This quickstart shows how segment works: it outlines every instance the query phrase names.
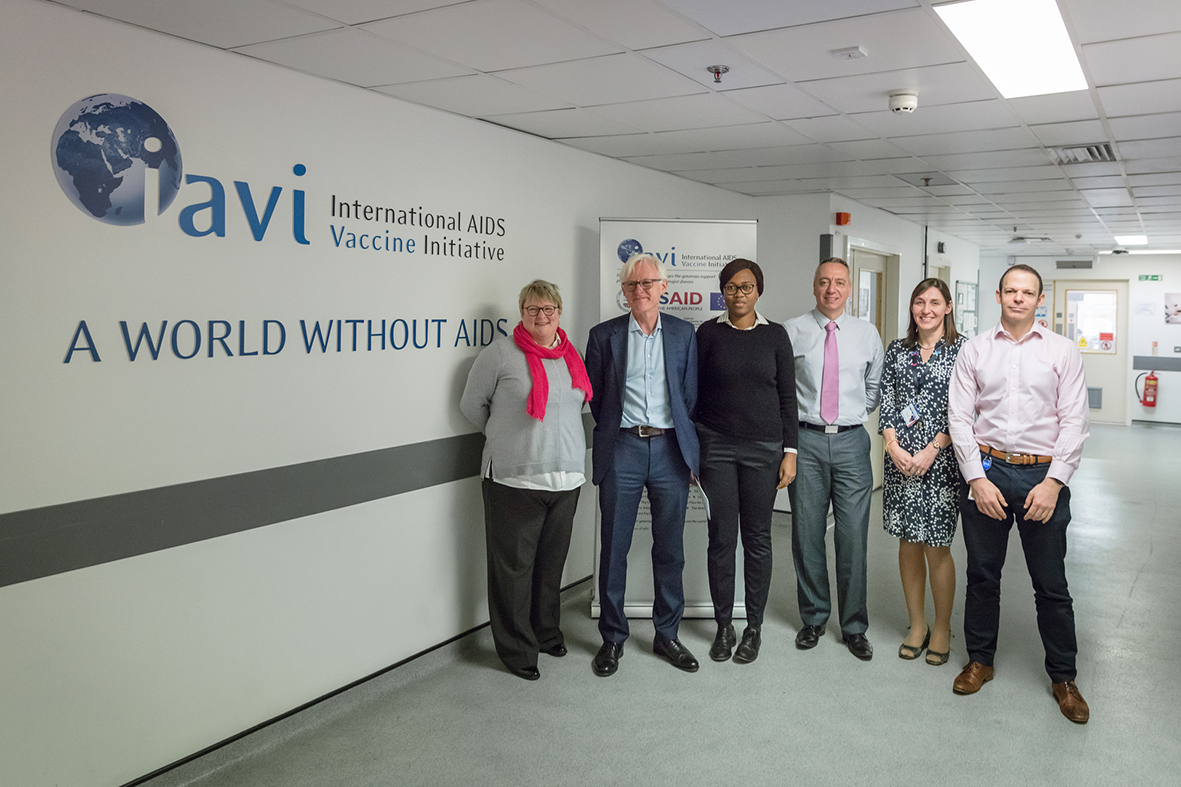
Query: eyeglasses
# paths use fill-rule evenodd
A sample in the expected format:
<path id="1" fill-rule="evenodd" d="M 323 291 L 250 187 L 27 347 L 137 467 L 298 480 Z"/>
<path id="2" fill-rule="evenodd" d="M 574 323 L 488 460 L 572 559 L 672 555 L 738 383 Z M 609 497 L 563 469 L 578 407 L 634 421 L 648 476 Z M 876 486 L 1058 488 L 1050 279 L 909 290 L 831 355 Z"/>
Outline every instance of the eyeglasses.
<path id="1" fill-rule="evenodd" d="M 550 305 L 540 307 L 538 306 L 530 306 L 524 307 L 524 311 L 531 317 L 536 317 L 539 312 L 548 317 L 554 316 L 552 315 L 559 310 L 556 306 Z"/>
<path id="2" fill-rule="evenodd" d="M 637 286 L 642 287 L 645 291 L 649 290 L 658 282 L 662 281 L 662 279 L 642 279 L 644 280 L 626 281 L 622 283 L 623 290 L 630 293 L 637 289 Z"/>
<path id="3" fill-rule="evenodd" d="M 725 285 L 722 289 L 723 293 L 728 296 L 732 296 L 739 292 L 745 295 L 748 295 L 755 290 L 756 285 L 750 282 L 739 285 L 730 283 Z"/>

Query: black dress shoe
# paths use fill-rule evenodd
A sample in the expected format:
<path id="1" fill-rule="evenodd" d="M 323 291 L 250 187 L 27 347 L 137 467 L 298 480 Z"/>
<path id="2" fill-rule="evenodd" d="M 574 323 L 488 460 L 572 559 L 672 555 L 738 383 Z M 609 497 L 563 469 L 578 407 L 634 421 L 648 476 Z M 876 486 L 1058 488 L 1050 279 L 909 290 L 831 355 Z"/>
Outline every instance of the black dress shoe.
<path id="1" fill-rule="evenodd" d="M 758 627 L 748 626 L 744 631 L 741 642 L 738 646 L 733 657 L 736 663 L 748 663 L 752 662 L 757 658 L 761 642 L 761 635 Z"/>
<path id="2" fill-rule="evenodd" d="M 594 658 L 592 664 L 594 673 L 601 677 L 613 675 L 618 670 L 618 663 L 623 651 L 623 643 L 604 642 Z"/>
<path id="3" fill-rule="evenodd" d="M 842 638 L 849 651 L 858 658 L 864 661 L 872 660 L 873 652 L 872 646 L 863 632 L 858 634 L 846 635 Z"/>
<path id="4" fill-rule="evenodd" d="M 796 647 L 802 650 L 814 648 L 818 643 L 819 639 L 825 634 L 825 626 L 817 626 L 805 625 L 798 633 L 795 640 Z"/>
<path id="5" fill-rule="evenodd" d="M 568 651 L 566 647 L 563 643 L 558 643 L 544 650 L 544 652 L 553 657 L 563 657 L 567 655 Z"/>
<path id="6" fill-rule="evenodd" d="M 537 667 L 526 667 L 519 669 L 511 669 L 510 671 L 515 675 L 523 679 L 531 681 L 536 681 L 541 677 Z"/>
<path id="7" fill-rule="evenodd" d="M 657 633 L 654 641 L 653 652 L 663 657 L 676 667 L 687 672 L 696 672 L 699 668 L 699 663 L 685 647 L 677 639 L 670 639 Z"/>
<path id="8" fill-rule="evenodd" d="M 717 633 L 713 643 L 709 651 L 710 658 L 716 662 L 723 662 L 730 659 L 732 654 L 732 650 L 737 640 L 735 628 L 731 623 L 724 626 L 719 625 Z"/>

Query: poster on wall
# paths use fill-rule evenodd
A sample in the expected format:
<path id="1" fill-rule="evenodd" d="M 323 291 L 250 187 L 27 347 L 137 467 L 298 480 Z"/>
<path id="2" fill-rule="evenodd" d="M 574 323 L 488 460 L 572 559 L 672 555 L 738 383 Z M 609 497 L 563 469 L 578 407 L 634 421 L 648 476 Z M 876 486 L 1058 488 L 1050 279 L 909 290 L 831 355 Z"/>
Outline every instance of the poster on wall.
<path id="1" fill-rule="evenodd" d="M 717 278 L 719 271 L 733 258 L 757 259 L 757 221 L 632 219 L 600 218 L 600 320 L 608 320 L 628 312 L 618 277 L 623 264 L 632 253 L 650 252 L 664 263 L 668 272 L 668 288 L 661 302 L 661 313 L 683 318 L 696 326 L 721 314 L 725 309 Z M 689 500 L 684 537 L 685 567 L 683 574 L 686 617 L 712 618 L 714 613 L 709 591 L 706 565 L 707 525 L 706 504 L 699 490 L 692 488 Z M 653 580 L 650 556 L 652 542 L 647 493 L 641 498 L 628 565 L 625 611 L 628 617 L 650 617 L 653 600 Z M 595 563 L 596 581 L 591 606 L 592 617 L 599 616 L 598 583 L 600 531 L 596 526 Z M 735 617 L 745 617 L 741 581 L 736 588 Z M 742 576 L 742 550 L 736 555 L 736 576 Z"/>
<path id="2" fill-rule="evenodd" d="M 1170 325 L 1181 325 L 1181 293 L 1166 293 L 1164 297 L 1165 301 L 1165 324 Z"/>

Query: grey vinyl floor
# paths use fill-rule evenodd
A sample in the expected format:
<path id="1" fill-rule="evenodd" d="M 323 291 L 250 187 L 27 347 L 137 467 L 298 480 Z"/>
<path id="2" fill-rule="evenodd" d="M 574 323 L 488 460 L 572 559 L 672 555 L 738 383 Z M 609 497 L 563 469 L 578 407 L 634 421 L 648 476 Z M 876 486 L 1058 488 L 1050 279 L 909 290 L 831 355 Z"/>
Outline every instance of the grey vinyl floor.
<path id="1" fill-rule="evenodd" d="M 815 650 L 797 651 L 792 639 L 800 626 L 790 556 L 790 523 L 785 515 L 774 527 L 775 571 L 761 654 L 754 664 L 712 663 L 706 654 L 715 629 L 711 620 L 686 620 L 680 638 L 703 662 L 698 674 L 681 673 L 651 653 L 651 624 L 636 620 L 617 675 L 603 680 L 592 675 L 590 660 L 601 641 L 588 614 L 590 582 L 566 591 L 563 624 L 571 654 L 564 658 L 541 657 L 542 680 L 530 683 L 508 674 L 499 664 L 486 628 L 148 782 L 151 787 L 357 787 L 373 785 L 601 785 L 659 784 L 952 785 L 1181 784 L 1181 687 L 1178 682 L 1181 641 L 1181 431 L 1176 428 L 1093 426 L 1082 466 L 1074 478 L 1068 564 L 1080 645 L 1078 684 L 1093 713 L 1089 725 L 1073 725 L 1060 715 L 1044 671 L 1032 591 L 1014 528 L 1002 588 L 1002 621 L 995 679 L 974 696 L 954 696 L 951 683 L 966 659 L 961 642 L 964 551 L 958 537 L 954 548 L 958 577 L 952 661 L 941 668 L 895 656 L 907 623 L 897 571 L 897 542 L 880 528 L 880 493 L 876 495 L 870 530 L 869 598 L 874 660 L 863 664 L 845 650 L 833 625 Z"/>

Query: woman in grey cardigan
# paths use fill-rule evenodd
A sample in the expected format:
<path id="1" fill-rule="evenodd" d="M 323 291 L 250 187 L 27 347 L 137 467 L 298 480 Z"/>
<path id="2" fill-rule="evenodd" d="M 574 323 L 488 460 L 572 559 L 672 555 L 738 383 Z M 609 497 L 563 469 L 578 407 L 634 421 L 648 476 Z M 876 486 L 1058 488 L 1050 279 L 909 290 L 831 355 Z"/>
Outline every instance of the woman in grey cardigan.
<path id="1" fill-rule="evenodd" d="M 460 406 L 464 415 L 486 435 L 482 466 L 487 551 L 488 599 L 492 633 L 499 658 L 513 674 L 528 680 L 539 679 L 538 652 L 560 657 L 567 653 L 560 627 L 560 585 L 581 484 L 585 483 L 585 438 L 580 411 L 593 394 L 583 361 L 559 325 L 562 301 L 556 285 L 538 279 L 522 289 L 519 298 L 521 321 L 510 337 L 500 338 L 481 352 L 470 371 Z"/>

